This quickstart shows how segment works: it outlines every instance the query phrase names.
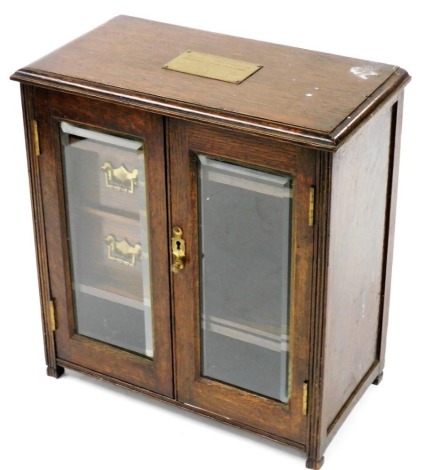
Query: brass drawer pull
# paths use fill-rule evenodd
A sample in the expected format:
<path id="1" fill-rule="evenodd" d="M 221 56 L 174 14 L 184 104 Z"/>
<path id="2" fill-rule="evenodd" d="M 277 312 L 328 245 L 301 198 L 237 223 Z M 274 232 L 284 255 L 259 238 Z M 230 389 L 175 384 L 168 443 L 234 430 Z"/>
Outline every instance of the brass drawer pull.
<path id="1" fill-rule="evenodd" d="M 127 170 L 124 164 L 114 169 L 110 162 L 105 162 L 101 168 L 105 176 L 106 187 L 131 194 L 133 194 L 135 186 L 137 185 L 138 172 L 137 168 L 131 171 Z"/>
<path id="2" fill-rule="evenodd" d="M 112 235 L 108 235 L 104 240 L 107 247 L 107 251 L 108 259 L 128 266 L 130 267 L 134 267 L 137 258 L 141 259 L 141 254 L 142 252 L 141 245 L 138 243 L 132 246 L 128 243 L 126 239 L 119 241 Z"/>

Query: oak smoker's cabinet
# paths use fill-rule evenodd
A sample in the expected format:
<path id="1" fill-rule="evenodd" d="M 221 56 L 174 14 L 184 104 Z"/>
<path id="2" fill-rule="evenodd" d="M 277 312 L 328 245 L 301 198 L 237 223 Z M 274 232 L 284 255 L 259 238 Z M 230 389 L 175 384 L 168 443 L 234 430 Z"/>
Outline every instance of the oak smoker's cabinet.
<path id="1" fill-rule="evenodd" d="M 225 36 L 128 17 L 119 17 L 14 74 L 12 78 L 21 82 L 35 227 L 48 374 L 57 378 L 69 367 L 243 428 L 306 452 L 308 468 L 320 468 L 326 446 L 368 385 L 379 382 L 383 370 L 388 311 L 403 91 L 410 77 L 398 67 Z"/>

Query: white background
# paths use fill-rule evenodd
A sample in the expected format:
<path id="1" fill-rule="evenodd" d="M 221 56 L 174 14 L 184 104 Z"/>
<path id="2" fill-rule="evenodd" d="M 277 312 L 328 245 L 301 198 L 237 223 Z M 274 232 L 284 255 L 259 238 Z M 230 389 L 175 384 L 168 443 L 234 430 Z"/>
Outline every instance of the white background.
<path id="1" fill-rule="evenodd" d="M 414 79 L 406 90 L 392 296 L 385 377 L 380 387 L 371 387 L 350 416 L 326 452 L 325 470 L 392 468 L 405 469 L 422 468 L 422 424 L 424 419 L 422 390 L 424 313 L 423 302 L 423 195 L 424 155 L 418 139 L 423 132 L 423 27 L 416 0 L 374 2 L 361 0 L 348 2 L 332 1 L 221 1 L 205 2 L 173 1 L 139 2 L 126 0 L 94 2 L 76 0 L 69 2 L 38 1 L 2 2 L 0 9 L 1 84 L 0 167 L 0 348 L 0 468 L 10 470 L 31 468 L 56 469 L 115 469 L 182 468 L 186 470 L 279 468 L 289 470 L 304 469 L 304 457 L 298 453 L 265 440 L 126 391 L 68 372 L 59 380 L 48 378 L 45 373 L 36 269 L 19 91 L 18 84 L 7 79 L 11 73 L 118 14 L 125 14 L 224 33 L 399 65 L 409 71 Z"/>

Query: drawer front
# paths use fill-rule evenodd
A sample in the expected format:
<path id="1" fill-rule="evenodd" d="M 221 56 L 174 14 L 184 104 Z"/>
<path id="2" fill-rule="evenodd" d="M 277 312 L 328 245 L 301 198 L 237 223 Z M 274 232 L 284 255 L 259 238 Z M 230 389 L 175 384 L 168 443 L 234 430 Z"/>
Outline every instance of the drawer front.
<path id="1" fill-rule="evenodd" d="M 140 160 L 144 160 L 144 151 L 140 150 L 138 154 L 127 152 L 121 149 L 116 150 L 109 147 L 110 152 L 102 152 L 97 170 L 98 192 L 99 203 L 104 206 L 118 209 L 134 213 L 141 209 L 145 211 L 146 203 L 145 205 L 144 190 L 145 184 L 144 165 L 140 164 Z"/>
<path id="2" fill-rule="evenodd" d="M 80 224 L 80 228 L 77 242 L 80 248 L 76 253 L 81 253 L 79 262 L 82 280 L 85 284 L 143 301 L 143 282 L 142 269 L 143 263 L 148 263 L 147 247 L 141 242 L 144 237 L 139 222 L 132 219 L 101 211 L 86 209 L 84 224 Z"/>
<path id="3" fill-rule="evenodd" d="M 146 204 L 145 199 L 144 151 L 142 148 L 136 151 L 118 147 L 114 147 L 101 142 L 87 139 L 80 140 L 74 137 L 67 147 L 67 151 L 69 158 L 68 166 L 74 174 L 78 175 L 78 180 L 84 183 L 79 186 L 85 189 L 79 195 L 80 199 L 91 205 L 109 210 L 135 214 L 141 210 L 145 211 Z"/>

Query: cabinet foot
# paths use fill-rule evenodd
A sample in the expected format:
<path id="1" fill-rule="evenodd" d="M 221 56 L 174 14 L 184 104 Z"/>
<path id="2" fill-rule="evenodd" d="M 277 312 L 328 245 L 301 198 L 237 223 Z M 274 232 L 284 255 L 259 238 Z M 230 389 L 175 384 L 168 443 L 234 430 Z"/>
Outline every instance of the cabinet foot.
<path id="1" fill-rule="evenodd" d="M 381 382 L 383 378 L 383 372 L 381 372 L 375 379 L 372 383 L 375 385 L 379 385 Z"/>
<path id="2" fill-rule="evenodd" d="M 63 367 L 59 366 L 54 367 L 52 366 L 47 366 L 47 367 L 46 371 L 48 376 L 56 378 L 56 379 L 63 375 L 63 374 L 65 370 Z"/>
<path id="3" fill-rule="evenodd" d="M 308 458 L 306 462 L 306 468 L 315 470 L 319 470 L 322 466 L 324 463 L 324 458 L 323 456 L 320 460 L 316 460 L 312 458 Z"/>

